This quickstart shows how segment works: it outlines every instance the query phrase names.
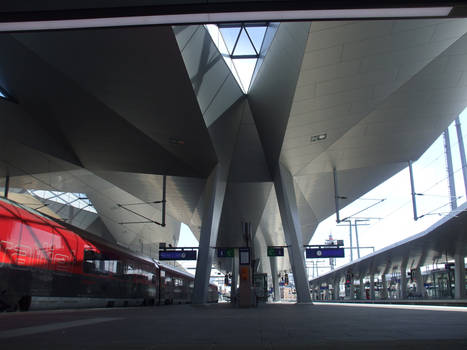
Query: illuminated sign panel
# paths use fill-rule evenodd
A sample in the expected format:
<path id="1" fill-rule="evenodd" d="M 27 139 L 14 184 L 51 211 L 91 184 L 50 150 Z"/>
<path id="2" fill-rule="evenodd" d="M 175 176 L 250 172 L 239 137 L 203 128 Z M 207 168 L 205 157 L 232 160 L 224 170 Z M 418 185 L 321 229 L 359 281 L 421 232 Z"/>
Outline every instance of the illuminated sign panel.
<path id="1" fill-rule="evenodd" d="M 235 255 L 235 248 L 218 248 L 217 251 L 217 256 L 220 258 L 227 257 L 231 257 L 232 259 Z"/>
<path id="2" fill-rule="evenodd" d="M 270 257 L 280 256 L 284 256 L 284 248 L 282 247 L 272 247 L 272 246 L 267 248 L 267 256 Z"/>
<path id="3" fill-rule="evenodd" d="M 307 248 L 306 251 L 306 258 L 312 259 L 315 258 L 330 258 L 345 257 L 345 252 L 344 248 L 329 248 L 321 247 L 319 248 Z"/>
<path id="4" fill-rule="evenodd" d="M 166 251 L 159 251 L 159 260 L 196 260 L 197 258 L 197 253 L 195 250 L 189 251 L 172 250 L 168 250 Z"/>

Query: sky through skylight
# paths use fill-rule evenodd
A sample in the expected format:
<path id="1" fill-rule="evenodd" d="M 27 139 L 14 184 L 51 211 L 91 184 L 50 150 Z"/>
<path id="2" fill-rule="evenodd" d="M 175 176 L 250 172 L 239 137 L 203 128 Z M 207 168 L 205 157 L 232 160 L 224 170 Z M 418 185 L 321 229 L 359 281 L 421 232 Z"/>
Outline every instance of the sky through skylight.
<path id="1" fill-rule="evenodd" d="M 244 93 L 248 93 L 258 60 L 263 51 L 262 47 L 265 35 L 268 27 L 268 23 L 239 23 L 237 24 L 227 24 L 217 25 L 211 24 L 206 26 L 213 40 L 236 79 Z"/>

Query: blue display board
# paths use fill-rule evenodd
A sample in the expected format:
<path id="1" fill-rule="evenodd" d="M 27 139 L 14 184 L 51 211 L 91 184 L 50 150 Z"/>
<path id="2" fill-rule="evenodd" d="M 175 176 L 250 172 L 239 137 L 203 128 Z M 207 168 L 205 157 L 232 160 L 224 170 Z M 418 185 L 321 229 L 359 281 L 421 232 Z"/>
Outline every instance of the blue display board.
<path id="1" fill-rule="evenodd" d="M 319 248 L 307 248 L 306 251 L 306 258 L 330 258 L 345 257 L 345 252 L 344 248 L 329 248 L 321 247 Z"/>
<path id="2" fill-rule="evenodd" d="M 196 260 L 197 258 L 197 253 L 195 250 L 189 251 L 188 250 L 184 251 L 170 250 L 166 250 L 168 251 L 159 251 L 159 260 Z"/>

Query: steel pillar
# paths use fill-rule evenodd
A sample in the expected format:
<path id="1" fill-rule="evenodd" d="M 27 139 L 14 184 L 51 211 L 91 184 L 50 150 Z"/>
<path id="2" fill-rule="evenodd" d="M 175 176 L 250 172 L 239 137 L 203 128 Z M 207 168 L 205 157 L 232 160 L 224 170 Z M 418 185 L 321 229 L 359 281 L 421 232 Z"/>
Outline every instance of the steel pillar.
<path id="1" fill-rule="evenodd" d="M 458 299 L 462 299 L 466 297 L 465 292 L 466 292 L 465 285 L 465 267 L 464 256 L 460 254 L 456 254 L 455 257 L 455 298 Z"/>
<path id="2" fill-rule="evenodd" d="M 217 164 L 208 179 L 205 190 L 205 199 L 200 236 L 198 257 L 196 271 L 193 294 L 192 300 L 193 304 L 202 304 L 207 302 L 208 290 L 214 249 L 217 239 L 219 225 L 226 188 L 225 174 L 221 164 Z"/>
<path id="3" fill-rule="evenodd" d="M 231 303 L 235 305 L 237 300 L 237 289 L 239 272 L 238 269 L 239 264 L 238 261 L 238 253 L 236 249 L 234 249 L 234 256 L 232 259 L 232 273 L 231 294 Z"/>
<path id="4" fill-rule="evenodd" d="M 457 207 L 457 200 L 456 193 L 454 176 L 452 160 L 452 156 L 450 142 L 449 129 L 446 129 L 443 134 L 444 136 L 445 147 L 446 159 L 447 170 L 448 174 L 449 192 L 450 198 L 451 210 L 455 210 Z"/>
<path id="5" fill-rule="evenodd" d="M 457 135 L 459 147 L 460 156 L 462 168 L 463 176 L 465 190 L 465 194 L 467 197 L 467 164 L 465 150 L 463 139 L 462 130 L 460 120 L 458 116 L 455 121 L 455 123 Z"/>
<path id="6" fill-rule="evenodd" d="M 413 169 L 411 160 L 409 160 L 408 163 L 410 179 L 411 187 L 411 192 L 413 211 L 413 216 L 415 221 L 419 220 L 418 219 L 417 209 L 416 202 L 416 195 L 414 181 Z"/>
<path id="7" fill-rule="evenodd" d="M 303 238 L 301 230 L 301 224 L 299 218 L 293 178 L 292 174 L 283 165 L 279 163 L 274 179 L 274 184 L 282 222 L 286 242 L 289 247 L 288 251 L 297 293 L 297 302 L 302 303 L 311 302 L 311 299 L 308 284 L 308 279 L 305 266 L 304 250 L 303 245 Z"/>

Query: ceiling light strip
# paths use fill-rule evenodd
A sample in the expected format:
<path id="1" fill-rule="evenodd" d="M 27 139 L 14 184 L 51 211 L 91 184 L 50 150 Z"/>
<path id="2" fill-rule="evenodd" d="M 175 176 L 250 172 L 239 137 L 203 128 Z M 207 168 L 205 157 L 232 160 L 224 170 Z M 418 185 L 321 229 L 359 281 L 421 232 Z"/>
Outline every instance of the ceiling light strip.
<path id="1" fill-rule="evenodd" d="M 107 27 L 128 26 L 186 24 L 189 23 L 210 23 L 231 22 L 240 21 L 244 22 L 253 21 L 276 21 L 299 20 L 342 19 L 385 18 L 439 17 L 443 17 L 448 16 L 453 7 L 426 7 L 424 8 L 392 8 L 370 9 L 353 9 L 319 10 L 281 11 L 239 12 L 211 13 L 171 15 L 138 16 L 128 17 L 99 18 L 64 20 L 42 21 L 7 22 L 0 23 L 0 31 L 20 31 L 65 29 L 88 28 Z"/>

